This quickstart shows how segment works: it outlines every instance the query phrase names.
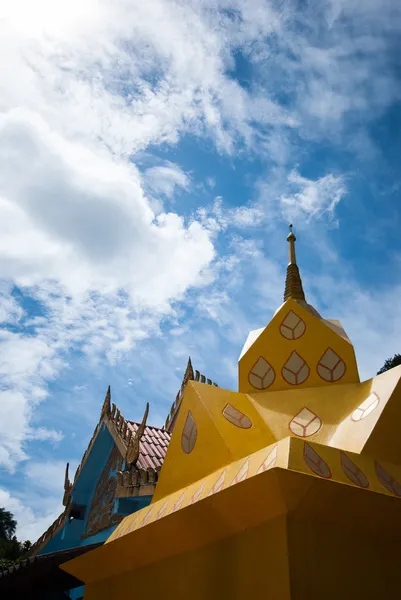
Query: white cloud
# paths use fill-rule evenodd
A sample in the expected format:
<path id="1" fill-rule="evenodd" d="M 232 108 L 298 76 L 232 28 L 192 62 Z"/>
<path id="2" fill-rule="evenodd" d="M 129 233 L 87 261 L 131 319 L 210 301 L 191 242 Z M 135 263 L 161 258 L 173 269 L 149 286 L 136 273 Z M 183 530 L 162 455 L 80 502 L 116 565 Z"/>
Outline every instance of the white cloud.
<path id="1" fill-rule="evenodd" d="M 50 461 L 40 462 L 30 461 L 25 471 L 29 481 L 29 483 L 35 493 L 46 491 L 50 492 L 61 500 L 64 492 L 64 483 L 66 463 L 61 461 Z M 77 465 L 72 465 L 71 463 L 69 471 L 70 480 L 72 479 Z"/>
<path id="2" fill-rule="evenodd" d="M 17 497 L 11 494 L 6 490 L 0 488 L 0 506 L 12 512 L 17 522 L 16 536 L 20 541 L 29 540 L 33 543 L 43 534 L 49 526 L 59 515 L 62 508 L 61 501 L 57 501 L 52 497 L 50 503 L 46 497 L 42 495 L 42 510 L 34 510 Z"/>
<path id="3" fill-rule="evenodd" d="M 327 212 L 331 217 L 337 205 L 347 192 L 344 178 L 337 175 L 329 174 L 321 177 L 316 180 L 307 179 L 294 170 L 288 177 L 289 188 L 289 192 L 279 197 L 284 215 L 291 220 L 295 219 L 298 217 L 308 220 L 314 217 L 318 217 Z"/>
<path id="4" fill-rule="evenodd" d="M 152 167 L 146 170 L 144 175 L 146 188 L 150 191 L 151 194 L 166 196 L 166 198 L 171 199 L 174 195 L 177 188 L 188 190 L 190 186 L 190 178 L 179 166 L 171 163 L 165 164 L 166 165 Z"/>

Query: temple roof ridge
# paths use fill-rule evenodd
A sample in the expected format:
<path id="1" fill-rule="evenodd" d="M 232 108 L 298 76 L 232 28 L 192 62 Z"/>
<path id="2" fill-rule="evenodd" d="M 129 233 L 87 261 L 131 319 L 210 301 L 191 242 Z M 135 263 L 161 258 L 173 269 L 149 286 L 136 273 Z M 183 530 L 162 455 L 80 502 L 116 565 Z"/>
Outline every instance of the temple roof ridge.
<path id="1" fill-rule="evenodd" d="M 170 412 L 165 422 L 165 429 L 171 433 L 173 426 L 181 404 L 183 394 L 187 384 L 190 380 L 199 382 L 218 387 L 218 384 L 208 378 L 204 375 L 198 370 L 194 370 L 192 364 L 191 357 L 189 357 L 185 373 L 182 381 L 181 386 L 171 407 Z"/>

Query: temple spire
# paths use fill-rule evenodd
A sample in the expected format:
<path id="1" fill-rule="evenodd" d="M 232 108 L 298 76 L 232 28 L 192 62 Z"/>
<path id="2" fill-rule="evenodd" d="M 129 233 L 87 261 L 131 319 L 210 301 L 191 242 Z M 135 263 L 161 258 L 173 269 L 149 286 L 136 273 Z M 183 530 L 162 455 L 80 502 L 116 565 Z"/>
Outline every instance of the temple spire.
<path id="1" fill-rule="evenodd" d="M 305 301 L 305 297 L 301 279 L 296 261 L 295 245 L 296 237 L 292 230 L 292 223 L 288 226 L 290 231 L 287 240 L 289 244 L 288 250 L 289 252 L 289 262 L 287 268 L 287 272 L 285 285 L 284 300 L 285 301 L 290 298 Z"/>

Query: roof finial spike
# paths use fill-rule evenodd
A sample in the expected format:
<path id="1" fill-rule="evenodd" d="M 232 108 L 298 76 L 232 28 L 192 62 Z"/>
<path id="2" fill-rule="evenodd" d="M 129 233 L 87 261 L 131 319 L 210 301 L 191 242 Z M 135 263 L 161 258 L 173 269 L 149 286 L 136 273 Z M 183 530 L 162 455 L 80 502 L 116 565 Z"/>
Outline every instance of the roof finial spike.
<path id="1" fill-rule="evenodd" d="M 126 451 L 126 461 L 129 467 L 136 462 L 139 456 L 140 448 L 140 441 L 145 431 L 147 418 L 149 411 L 149 403 L 147 403 L 145 411 L 141 425 L 138 428 L 134 436 L 131 438 Z"/>
<path id="2" fill-rule="evenodd" d="M 292 230 L 293 226 L 291 223 L 289 226 L 289 233 L 287 237 L 289 244 L 288 253 L 289 251 L 289 262 L 287 268 L 287 272 L 284 296 L 284 301 L 290 298 L 297 300 L 305 301 L 305 297 L 301 279 L 296 261 L 295 245 L 296 237 Z"/>
<path id="3" fill-rule="evenodd" d="M 69 479 L 69 464 L 67 461 L 65 472 L 64 490 L 63 501 L 63 505 L 66 507 L 69 501 L 72 488 L 72 485 Z"/>
<path id="4" fill-rule="evenodd" d="M 296 237 L 292 230 L 293 226 L 291 223 L 289 226 L 289 233 L 287 237 L 287 241 L 289 242 L 289 264 L 296 264 L 295 244 L 296 238 Z"/>
<path id="5" fill-rule="evenodd" d="M 111 414 L 111 393 L 110 386 L 108 386 L 108 389 L 105 398 L 102 408 L 101 415 L 101 419 Z"/>

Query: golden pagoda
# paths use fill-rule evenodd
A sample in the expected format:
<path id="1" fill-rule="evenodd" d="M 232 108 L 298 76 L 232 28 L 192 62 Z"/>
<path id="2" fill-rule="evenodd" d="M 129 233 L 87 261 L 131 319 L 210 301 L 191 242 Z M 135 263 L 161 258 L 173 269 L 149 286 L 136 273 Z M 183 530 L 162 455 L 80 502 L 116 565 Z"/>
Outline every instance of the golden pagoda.
<path id="1" fill-rule="evenodd" d="M 401 366 L 360 383 L 354 349 L 340 322 L 325 319 L 306 302 L 295 254 L 295 238 L 291 225 L 288 237 L 289 256 L 284 301 L 268 325 L 249 333 L 239 358 L 238 392 L 195 381 L 189 374 L 168 423 L 172 436 L 150 505 L 126 517 L 103 546 L 62 565 L 64 570 L 86 583 L 84 600 L 124 600 L 128 597 L 158 599 L 256 598 L 272 600 L 390 598 L 401 597 L 401 443 L 398 431 L 401 420 Z"/>

